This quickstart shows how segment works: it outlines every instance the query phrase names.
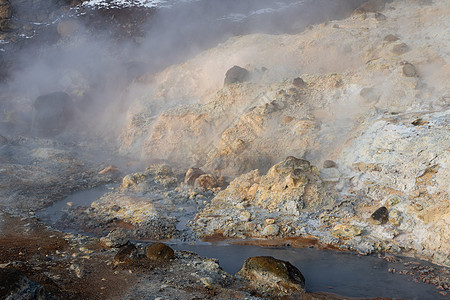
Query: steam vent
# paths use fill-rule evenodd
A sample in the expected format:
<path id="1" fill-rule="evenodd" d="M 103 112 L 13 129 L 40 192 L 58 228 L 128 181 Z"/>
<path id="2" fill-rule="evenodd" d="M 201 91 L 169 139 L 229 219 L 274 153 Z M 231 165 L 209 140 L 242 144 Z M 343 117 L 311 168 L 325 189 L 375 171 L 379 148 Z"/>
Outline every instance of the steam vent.
<path id="1" fill-rule="evenodd" d="M 450 0 L 239 0 L 119 0 L 0 0 L 0 299 L 165 299 L 191 300 L 196 299 L 450 299 Z"/>

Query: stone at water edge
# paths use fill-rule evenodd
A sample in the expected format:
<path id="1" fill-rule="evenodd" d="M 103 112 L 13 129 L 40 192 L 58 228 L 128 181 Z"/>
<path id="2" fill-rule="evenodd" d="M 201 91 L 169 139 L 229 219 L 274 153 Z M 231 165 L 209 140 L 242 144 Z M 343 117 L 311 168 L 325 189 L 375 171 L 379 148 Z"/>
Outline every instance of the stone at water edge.
<path id="1" fill-rule="evenodd" d="M 129 240 L 127 239 L 125 230 L 121 228 L 117 228 L 109 233 L 107 236 L 103 237 L 100 238 L 100 243 L 103 247 L 108 248 L 118 248 L 128 243 Z"/>
<path id="2" fill-rule="evenodd" d="M 261 294 L 279 297 L 287 296 L 294 297 L 302 297 L 305 292 L 305 279 L 302 273 L 293 265 L 286 261 L 279 260 L 269 256 L 261 256 L 259 257 L 250 257 L 245 261 L 243 267 L 238 271 L 237 275 L 247 280 L 246 284 L 252 289 Z"/>
<path id="3" fill-rule="evenodd" d="M 389 217 L 389 212 L 387 208 L 383 206 L 383 207 L 378 208 L 371 216 L 370 218 L 373 224 L 378 225 L 384 224 L 388 221 Z"/>
<path id="4" fill-rule="evenodd" d="M 174 250 L 168 246 L 162 243 L 152 243 L 147 246 L 145 250 L 147 258 L 153 261 L 167 261 L 175 258 Z"/>

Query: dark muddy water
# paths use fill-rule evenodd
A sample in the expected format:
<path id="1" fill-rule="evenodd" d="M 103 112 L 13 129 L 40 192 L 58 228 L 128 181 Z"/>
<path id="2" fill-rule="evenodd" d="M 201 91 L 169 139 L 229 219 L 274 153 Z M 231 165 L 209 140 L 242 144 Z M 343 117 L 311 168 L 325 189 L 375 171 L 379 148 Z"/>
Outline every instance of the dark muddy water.
<path id="1" fill-rule="evenodd" d="M 242 266 L 246 258 L 254 256 L 270 256 L 290 262 L 302 272 L 306 279 L 306 287 L 308 292 L 327 292 L 348 297 L 366 299 L 364 298 L 383 297 L 398 299 L 415 299 L 419 300 L 436 299 L 450 299 L 448 295 L 442 296 L 434 285 L 415 282 L 412 277 L 388 272 L 389 269 L 401 270 L 406 268 L 404 263 L 419 263 L 426 266 L 433 264 L 408 258 L 398 258 L 398 262 L 389 262 L 384 259 L 374 256 L 362 256 L 352 253 L 327 250 L 321 250 L 314 248 L 292 248 L 288 247 L 280 248 L 234 245 L 223 242 L 214 244 L 200 243 L 195 245 L 173 242 L 169 244 L 173 249 L 191 251 L 205 257 L 219 259 L 221 267 L 226 271 L 232 274 L 236 273 Z M 37 213 L 42 220 L 53 225 L 64 213 L 69 206 L 88 206 L 99 197 L 117 187 L 117 185 L 107 185 L 89 190 L 77 192 L 47 208 Z"/>

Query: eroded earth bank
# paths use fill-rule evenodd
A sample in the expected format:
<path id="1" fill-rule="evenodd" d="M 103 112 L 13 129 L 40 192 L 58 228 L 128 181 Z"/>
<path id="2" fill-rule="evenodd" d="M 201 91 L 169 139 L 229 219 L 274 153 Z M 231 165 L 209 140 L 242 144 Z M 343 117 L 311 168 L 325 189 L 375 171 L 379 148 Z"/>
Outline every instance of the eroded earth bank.
<path id="1" fill-rule="evenodd" d="M 5 88 L 0 93 L 0 297 L 7 299 L 224 299 L 340 299 L 332 294 L 307 292 L 308 279 L 291 263 L 265 256 L 249 258 L 236 275 L 223 271 L 218 261 L 186 251 L 175 251 L 156 240 L 171 244 L 226 241 L 234 244 L 279 247 L 312 247 L 356 252 L 362 255 L 376 254 L 386 261 L 407 260 L 404 270 L 388 269 L 436 287 L 431 299 L 448 298 L 450 286 L 450 173 L 450 2 L 443 0 L 368 1 L 346 18 L 309 26 L 298 34 L 241 34 L 157 72 L 146 72 L 144 67 L 159 65 L 136 56 L 136 61 L 87 76 L 71 63 L 72 71 L 53 79 L 61 89 L 57 92 L 37 83 L 22 90 L 17 86 L 17 72 L 24 71 L 25 80 L 31 71 L 21 64 L 2 59 L 2 65 L 14 71 L 1 73 Z M 53 47 L 69 47 L 87 41 L 76 18 L 93 18 L 79 10 L 85 5 L 75 1 L 61 11 L 71 18 L 54 20 L 59 40 L 48 42 Z M 8 0 L 0 1 L 0 25 L 17 24 Z M 2 28 L 6 52 L 24 28 Z M 118 28 L 132 35 L 135 43 L 145 43 L 132 25 Z M 112 45 L 109 54 L 103 66 L 117 58 Z M 120 84 L 106 75 L 119 71 Z M 141 10 L 141 17 L 153 15 L 152 9 Z M 119 26 L 107 13 L 108 26 Z M 107 91 L 102 98 L 99 87 Z"/>

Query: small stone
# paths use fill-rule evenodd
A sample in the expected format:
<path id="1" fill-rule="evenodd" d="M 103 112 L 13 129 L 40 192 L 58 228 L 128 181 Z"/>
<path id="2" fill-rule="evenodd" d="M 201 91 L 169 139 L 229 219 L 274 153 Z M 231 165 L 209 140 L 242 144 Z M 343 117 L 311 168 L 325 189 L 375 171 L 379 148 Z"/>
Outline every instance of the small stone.
<path id="1" fill-rule="evenodd" d="M 334 226 L 331 233 L 336 237 L 346 239 L 361 235 L 362 231 L 362 229 L 356 226 L 347 224 L 339 224 L 335 226 Z"/>
<path id="2" fill-rule="evenodd" d="M 409 48 L 407 44 L 403 43 L 395 45 L 392 49 L 392 53 L 397 54 L 395 55 L 400 55 L 405 53 L 409 51 Z"/>
<path id="3" fill-rule="evenodd" d="M 156 261 L 165 261 L 170 260 L 175 258 L 174 251 L 173 249 L 166 245 L 162 243 L 152 243 L 146 247 L 146 255 L 148 259 Z"/>
<path id="4" fill-rule="evenodd" d="M 337 165 L 334 161 L 330 160 L 325 160 L 323 164 L 323 168 L 336 168 L 337 166 Z"/>
<path id="5" fill-rule="evenodd" d="M 371 220 L 375 225 L 379 225 L 384 224 L 388 221 L 389 216 L 389 212 L 387 208 L 383 206 L 383 207 L 378 208 L 371 216 Z"/>
<path id="6" fill-rule="evenodd" d="M 398 41 L 399 39 L 398 37 L 392 34 L 388 34 L 384 39 L 384 41 L 389 42 L 389 43 L 392 42 Z"/>
<path id="7" fill-rule="evenodd" d="M 205 172 L 198 168 L 190 168 L 186 173 L 184 182 L 189 185 L 193 185 L 192 186 L 195 184 L 195 180 L 200 176 L 204 174 L 205 174 Z"/>
<path id="8" fill-rule="evenodd" d="M 127 239 L 125 230 L 121 228 L 117 228 L 109 233 L 107 236 L 100 238 L 100 243 L 103 247 L 108 248 L 117 248 L 122 246 L 128 243 L 128 239 Z"/>
<path id="9" fill-rule="evenodd" d="M 251 217 L 251 213 L 247 211 L 244 211 L 240 213 L 239 219 L 244 222 L 246 222 L 250 221 Z"/>
<path id="10" fill-rule="evenodd" d="M 416 77 L 417 75 L 417 71 L 414 65 L 410 64 L 411 63 L 407 63 L 403 65 L 402 71 L 404 76 L 409 77 Z"/>
<path id="11" fill-rule="evenodd" d="M 270 225 L 275 223 L 275 220 L 271 218 L 267 219 L 266 218 L 265 223 L 268 225 Z"/>
<path id="12" fill-rule="evenodd" d="M 376 14 L 375 12 L 375 19 L 378 21 L 383 21 L 387 19 L 385 15 L 381 13 L 377 12 Z"/>
<path id="13" fill-rule="evenodd" d="M 272 225 L 267 225 L 264 229 L 262 233 L 263 235 L 268 236 L 274 236 L 278 234 L 280 229 L 279 230 L 279 226 L 275 224 L 270 224 Z"/>
<path id="14" fill-rule="evenodd" d="M 398 227 L 401 223 L 403 219 L 400 212 L 396 210 L 391 210 L 389 214 L 389 222 Z"/>
<path id="15" fill-rule="evenodd" d="M 295 87 L 300 88 L 305 86 L 306 84 L 302 78 L 298 77 L 292 80 L 294 81 L 292 83 Z"/>
<path id="16" fill-rule="evenodd" d="M 249 80 L 250 75 L 249 71 L 244 68 L 235 65 L 226 72 L 224 83 L 226 85 L 228 85 L 236 83 L 241 83 Z"/>
<path id="17" fill-rule="evenodd" d="M 360 96 L 366 100 L 366 102 L 371 103 L 377 103 L 380 98 L 380 93 L 377 89 L 373 88 L 362 88 L 360 92 Z"/>

